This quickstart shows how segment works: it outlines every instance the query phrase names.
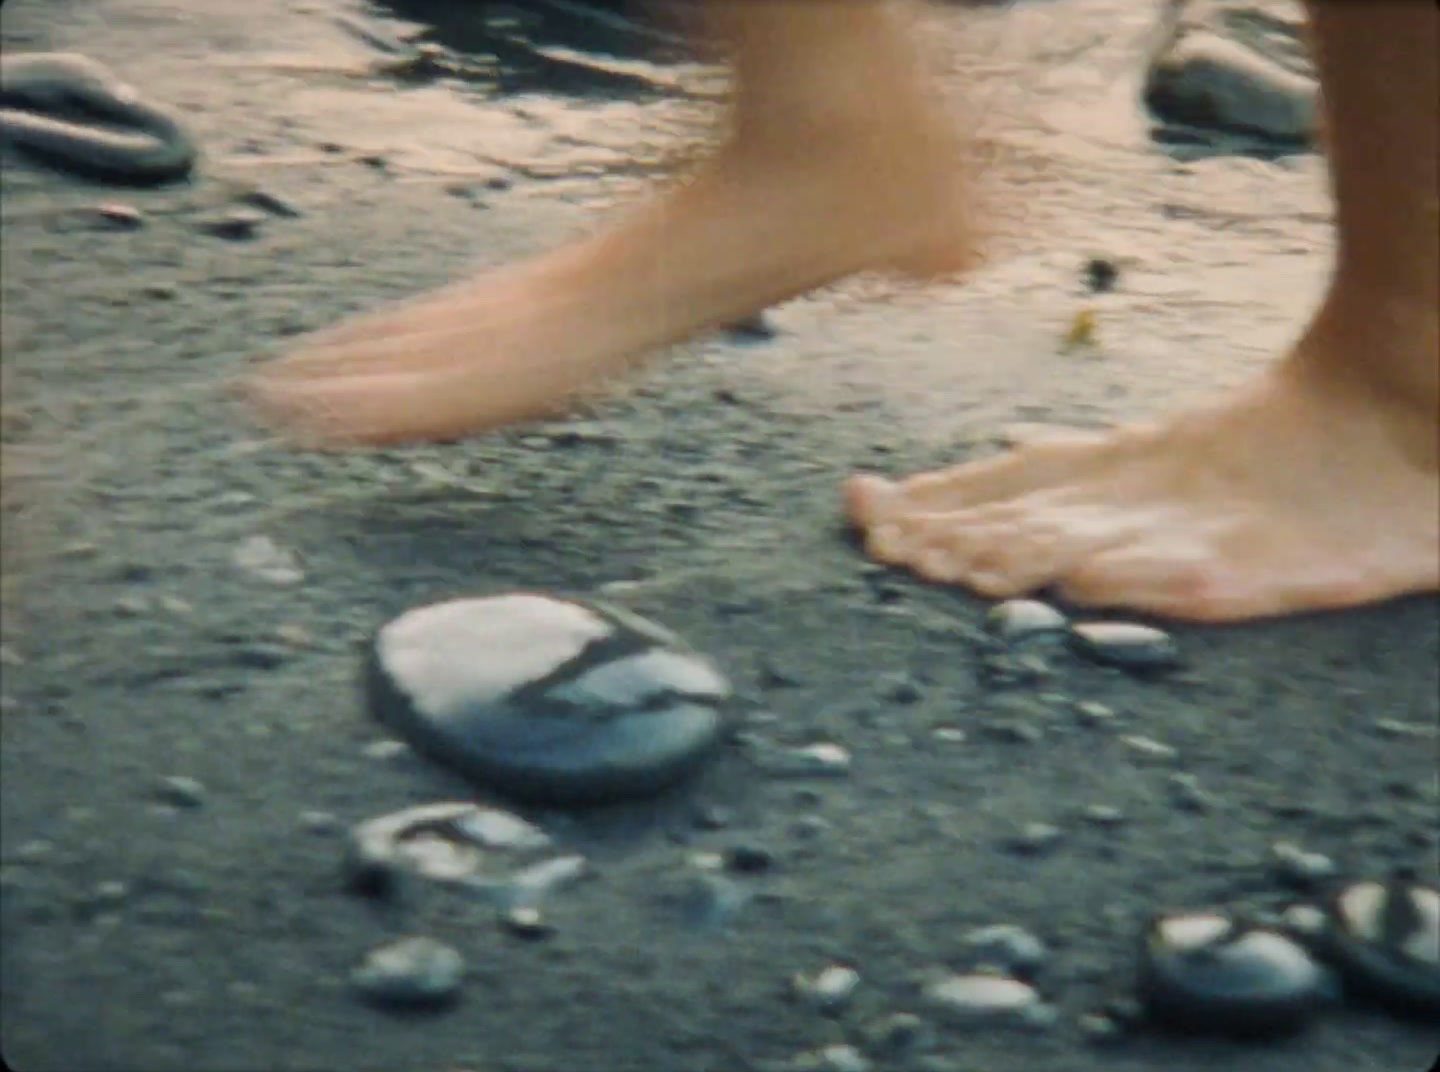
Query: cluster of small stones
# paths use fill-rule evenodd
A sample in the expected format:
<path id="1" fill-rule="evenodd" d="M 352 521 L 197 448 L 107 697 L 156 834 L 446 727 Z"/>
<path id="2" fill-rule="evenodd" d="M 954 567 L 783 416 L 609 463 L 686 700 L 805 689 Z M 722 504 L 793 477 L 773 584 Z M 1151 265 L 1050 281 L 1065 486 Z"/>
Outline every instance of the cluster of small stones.
<path id="1" fill-rule="evenodd" d="M 503 796 L 519 780 L 540 781 L 543 802 L 572 804 L 647 795 L 691 773 L 729 729 L 730 686 L 711 663 L 662 627 L 611 607 L 524 594 L 437 604 L 410 612 L 376 634 L 367 677 L 374 714 L 418 748 Z M 1277 842 L 1267 864 L 1280 887 L 1329 898 L 1262 923 L 1220 912 L 1159 915 L 1149 923 L 1139 943 L 1136 999 L 1128 1006 L 1083 1012 L 1074 1023 L 1084 1038 L 1106 1043 L 1142 1025 L 1241 1035 L 1295 1030 L 1343 991 L 1377 997 L 1391 1007 L 1435 1007 L 1440 900 L 1429 887 L 1391 883 L 1339 885 L 1334 861 L 1289 842 Z M 410 875 L 486 897 L 508 932 L 531 939 L 549 934 L 545 898 L 588 872 L 585 858 L 558 852 L 547 832 L 506 811 L 458 801 L 415 808 L 362 823 L 352 832 L 346 871 L 353 889 L 385 897 Z M 915 1011 L 897 1011 L 864 1031 L 863 1045 L 833 1044 L 795 1056 L 785 1068 L 865 1070 L 934 1038 L 931 1021 L 966 1031 L 983 1025 L 1049 1029 L 1062 1017 L 1036 985 L 1051 955 L 1041 939 L 1015 923 L 996 923 L 963 936 L 961 962 L 931 974 L 918 987 Z M 1072 657 L 1146 678 L 1181 667 L 1179 645 L 1163 630 L 1125 621 L 1072 621 L 1054 607 L 1034 600 L 1011 600 L 993 607 L 984 620 L 988 656 Z M 720 851 L 695 851 L 671 896 L 682 922 L 705 929 L 730 928 L 764 892 L 777 855 L 767 844 L 737 841 Z M 454 999 L 465 973 L 459 953 L 428 938 L 411 936 L 375 949 L 354 972 L 354 985 L 369 1000 L 390 1006 L 443 1004 Z M 740 739 L 756 769 L 774 780 L 795 780 L 797 802 L 820 799 L 814 780 L 845 779 L 852 772 L 852 752 L 832 740 L 783 745 L 749 730 Z M 860 966 L 836 962 L 793 976 L 792 994 L 822 1017 L 843 1018 L 864 983 Z M 1030 744 L 1044 736 L 1019 700 L 977 730 L 1005 746 Z M 1002 846 L 1025 856 L 1045 855 L 1067 837 L 1060 825 L 1034 820 L 1013 831 Z M 1141 734 L 1116 732 L 1113 739 L 1139 763 L 1175 768 L 1177 749 Z M 1171 768 L 1166 782 L 1176 808 L 1204 812 L 1216 802 L 1191 774 Z M 924 699 L 925 683 L 902 673 L 878 683 L 885 702 L 908 705 Z M 1117 712 L 1095 700 L 1072 701 L 1074 719 L 1086 728 L 1115 728 Z M 1076 808 L 1075 819 L 1098 829 L 1122 826 L 1126 814 L 1102 801 Z M 194 806 L 204 789 L 172 777 L 157 792 L 176 807 Z M 695 811 L 695 830 L 725 830 L 733 815 L 718 804 Z M 768 689 L 789 687 L 794 675 L 766 661 L 759 676 Z M 805 815 L 791 829 L 800 840 L 826 833 L 823 816 Z M 284 569 L 258 542 L 248 547 L 250 568 Z M 941 726 L 936 740 L 964 742 L 965 730 Z"/>

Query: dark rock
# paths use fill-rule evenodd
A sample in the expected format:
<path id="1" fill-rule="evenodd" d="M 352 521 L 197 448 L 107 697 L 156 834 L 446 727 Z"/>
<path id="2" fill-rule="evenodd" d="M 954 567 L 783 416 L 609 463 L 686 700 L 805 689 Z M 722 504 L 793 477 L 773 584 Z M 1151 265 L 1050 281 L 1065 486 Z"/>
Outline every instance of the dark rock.
<path id="1" fill-rule="evenodd" d="M 726 855 L 726 865 L 729 870 L 740 873 L 759 873 L 768 870 L 774 863 L 774 853 L 769 849 L 760 845 L 748 844 L 735 846 Z"/>
<path id="2" fill-rule="evenodd" d="M 202 233 L 227 240 L 236 241 L 248 240 L 255 237 L 261 225 L 267 219 L 266 214 L 248 209 L 237 208 L 218 213 L 197 222 L 196 229 Z"/>
<path id="3" fill-rule="evenodd" d="M 730 686 L 710 662 L 660 626 L 613 607 L 521 593 L 488 598 L 462 599 L 416 608 L 384 626 L 372 641 L 366 668 L 368 698 L 373 715 L 432 758 L 492 790 L 521 799 L 558 804 L 593 803 L 652 794 L 693 772 L 716 749 L 733 724 L 727 713 Z"/>
<path id="4" fill-rule="evenodd" d="M 763 312 L 741 320 L 725 325 L 724 332 L 729 341 L 738 343 L 753 344 L 763 343 L 772 339 L 779 333 Z"/>
<path id="5" fill-rule="evenodd" d="M 1087 286 L 1092 292 L 1103 293 L 1112 290 L 1119 274 L 1119 270 L 1114 261 L 1103 257 L 1094 257 L 1087 261 L 1084 272 Z"/>
<path id="6" fill-rule="evenodd" d="M 1329 994 L 1327 974 L 1304 948 L 1279 931 L 1242 925 L 1221 914 L 1196 914 L 1153 918 L 1141 942 L 1138 994 L 1150 1019 L 1161 1026 L 1196 1033 L 1249 1036 L 1282 1034 L 1300 1028 Z"/>

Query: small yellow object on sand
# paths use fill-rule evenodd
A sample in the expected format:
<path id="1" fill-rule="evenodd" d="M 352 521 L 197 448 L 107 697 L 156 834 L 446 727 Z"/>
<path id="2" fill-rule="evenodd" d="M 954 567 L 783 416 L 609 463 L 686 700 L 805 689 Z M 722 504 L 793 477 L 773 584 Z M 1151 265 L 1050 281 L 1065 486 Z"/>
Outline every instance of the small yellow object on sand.
<path id="1" fill-rule="evenodd" d="M 1079 347 L 1096 345 L 1095 330 L 1095 314 L 1091 308 L 1086 307 L 1077 311 L 1064 338 L 1064 346 L 1067 350 Z"/>

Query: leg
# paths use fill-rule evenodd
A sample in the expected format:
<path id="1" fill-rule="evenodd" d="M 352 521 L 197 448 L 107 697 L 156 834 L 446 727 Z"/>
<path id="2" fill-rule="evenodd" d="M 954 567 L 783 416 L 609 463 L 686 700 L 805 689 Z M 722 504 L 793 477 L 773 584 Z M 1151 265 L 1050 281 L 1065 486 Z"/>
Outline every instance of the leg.
<path id="1" fill-rule="evenodd" d="M 738 90 L 720 152 L 706 166 L 607 232 L 318 335 L 263 372 L 251 386 L 252 394 L 275 421 L 315 445 L 451 438 L 551 411 L 635 357 L 862 269 L 889 266 L 935 275 L 965 267 L 975 244 L 957 136 L 922 82 L 904 5 L 891 0 L 851 0 L 844 4 L 818 4 L 811 0 L 713 0 L 707 22 L 734 54 Z"/>
<path id="2" fill-rule="evenodd" d="M 1038 444 L 1003 457 L 894 483 L 858 476 L 846 485 L 848 511 L 875 556 L 935 580 L 960 583 L 997 598 L 1051 585 L 1075 603 L 1139 608 L 1185 619 L 1229 620 L 1351 605 L 1440 587 L 1440 211 L 1437 207 L 1437 128 L 1440 124 L 1436 6 L 1407 0 L 1375 0 L 1367 5 L 1321 0 L 1308 5 L 1321 77 L 1338 228 L 1337 262 L 1326 300 L 1297 344 L 1263 376 L 1228 399 L 1159 423 L 1128 428 L 1085 442 Z"/>

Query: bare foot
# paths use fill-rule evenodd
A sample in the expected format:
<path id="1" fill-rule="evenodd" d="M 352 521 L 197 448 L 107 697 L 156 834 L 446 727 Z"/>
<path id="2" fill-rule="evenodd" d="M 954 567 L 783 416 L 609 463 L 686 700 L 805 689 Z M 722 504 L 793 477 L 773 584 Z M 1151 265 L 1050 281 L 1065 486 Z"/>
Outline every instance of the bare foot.
<path id="1" fill-rule="evenodd" d="M 826 133 L 805 143 L 730 144 L 698 176 L 666 193 L 611 231 L 315 335 L 263 370 L 247 388 L 270 420 L 310 446 L 331 446 L 449 439 L 552 412 L 572 401 L 577 392 L 624 368 L 628 360 L 863 269 L 889 267 L 926 275 L 948 274 L 968 266 L 976 243 L 959 147 L 939 116 L 877 134 L 873 129 Z"/>
<path id="2" fill-rule="evenodd" d="M 1298 354 L 1224 402 L 1161 423 L 1129 427 L 1084 441 L 1069 439 L 1023 447 L 1007 455 L 893 483 L 864 474 L 850 478 L 844 489 L 849 517 L 864 532 L 868 552 L 881 561 L 907 567 L 926 579 L 964 585 L 988 597 L 1005 598 L 1047 587 L 1076 604 L 1126 607 L 1182 619 L 1222 621 L 1342 607 L 1440 587 L 1440 462 L 1435 399 L 1387 397 L 1363 384 L 1337 382 L 1327 363 Z"/>

